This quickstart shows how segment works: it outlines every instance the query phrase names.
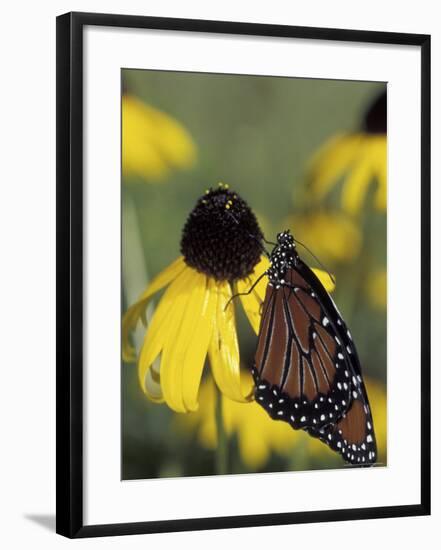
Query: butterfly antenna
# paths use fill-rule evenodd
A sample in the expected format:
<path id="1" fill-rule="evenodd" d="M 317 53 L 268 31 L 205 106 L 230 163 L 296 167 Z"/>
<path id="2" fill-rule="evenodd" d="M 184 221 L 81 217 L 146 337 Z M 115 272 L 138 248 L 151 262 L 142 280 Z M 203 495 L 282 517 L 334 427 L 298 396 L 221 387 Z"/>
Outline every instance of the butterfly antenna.
<path id="1" fill-rule="evenodd" d="M 268 258 L 270 257 L 270 254 L 262 244 L 260 240 L 256 236 L 251 234 L 252 233 L 247 233 L 250 238 L 252 238 L 257 241 L 261 248 Z M 226 209 L 227 214 L 231 217 L 236 224 L 239 225 L 238 221 L 232 213 L 227 210 Z M 265 243 L 269 244 L 273 244 L 274 243 L 269 243 L 263 236 L 262 239 Z"/>
<path id="2" fill-rule="evenodd" d="M 275 243 L 271 241 L 266 240 L 265 237 L 262 237 L 262 240 L 267 244 L 269 244 L 273 246 L 277 246 L 277 243 Z"/>
<path id="3" fill-rule="evenodd" d="M 310 255 L 315 259 L 320 266 L 328 275 L 334 285 L 336 285 L 336 282 L 334 277 L 333 276 L 326 267 L 317 257 L 305 244 L 294 238 L 295 242 L 300 245 L 307 250 Z"/>

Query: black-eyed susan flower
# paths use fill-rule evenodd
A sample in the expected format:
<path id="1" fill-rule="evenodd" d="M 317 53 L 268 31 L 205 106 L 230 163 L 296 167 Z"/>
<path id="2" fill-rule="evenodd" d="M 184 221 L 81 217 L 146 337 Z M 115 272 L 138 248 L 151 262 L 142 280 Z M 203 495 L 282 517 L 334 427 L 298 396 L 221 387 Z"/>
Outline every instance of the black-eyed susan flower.
<path id="1" fill-rule="evenodd" d="M 124 93 L 122 99 L 122 169 L 124 177 L 138 176 L 152 182 L 162 182 L 173 169 L 188 169 L 194 164 L 196 157 L 196 147 L 191 136 L 182 124 L 167 114 L 145 103 L 129 93 Z"/>
<path id="2" fill-rule="evenodd" d="M 311 191 L 317 200 L 321 200 L 338 184 L 342 182 L 340 196 L 341 208 L 351 215 L 359 214 L 365 202 L 371 183 L 376 185 L 373 197 L 373 203 L 375 208 L 380 211 L 386 211 L 387 195 L 387 108 L 386 91 L 374 101 L 365 114 L 361 131 L 353 133 L 337 135 L 333 137 L 316 153 L 311 162 L 309 177 Z"/>
<path id="3" fill-rule="evenodd" d="M 262 234 L 254 214 L 244 200 L 221 183 L 218 188 L 208 190 L 197 202 L 184 225 L 181 241 L 181 256 L 152 281 L 136 303 L 131 306 L 124 316 L 122 326 L 122 342 L 123 358 L 127 363 L 136 359 L 136 353 L 129 340 L 129 335 L 141 318 L 146 325 L 145 312 L 149 301 L 156 292 L 166 288 L 147 329 L 138 358 L 138 372 L 140 384 L 147 397 L 156 402 L 164 402 L 176 412 L 189 412 L 198 409 L 198 394 L 205 362 L 207 355 L 215 382 L 221 393 L 236 402 L 247 403 L 253 399 L 251 378 L 241 378 L 239 348 L 235 318 L 236 300 L 232 299 L 235 294 L 240 294 L 240 300 L 250 323 L 256 334 L 259 328 L 260 310 L 266 288 L 266 277 L 262 277 L 269 264 L 263 253 Z M 326 274 L 316 271 L 327 286 L 332 284 Z"/>

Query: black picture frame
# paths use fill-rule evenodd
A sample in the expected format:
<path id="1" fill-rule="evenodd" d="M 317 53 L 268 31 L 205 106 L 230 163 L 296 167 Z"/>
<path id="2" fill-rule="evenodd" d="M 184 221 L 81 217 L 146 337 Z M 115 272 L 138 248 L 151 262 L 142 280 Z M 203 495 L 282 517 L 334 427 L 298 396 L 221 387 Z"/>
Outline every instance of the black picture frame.
<path id="1" fill-rule="evenodd" d="M 57 146 L 56 157 L 57 199 L 56 203 L 57 257 L 57 317 L 56 340 L 57 347 L 56 454 L 56 532 L 71 538 L 272 525 L 426 515 L 430 514 L 430 35 L 274 25 L 216 21 L 89 13 L 69 13 L 57 17 L 56 28 Z M 83 30 L 86 25 L 247 35 L 420 46 L 421 51 L 421 348 L 421 501 L 411 505 L 238 516 L 94 525 L 84 525 L 83 520 L 83 238 L 83 131 Z"/>

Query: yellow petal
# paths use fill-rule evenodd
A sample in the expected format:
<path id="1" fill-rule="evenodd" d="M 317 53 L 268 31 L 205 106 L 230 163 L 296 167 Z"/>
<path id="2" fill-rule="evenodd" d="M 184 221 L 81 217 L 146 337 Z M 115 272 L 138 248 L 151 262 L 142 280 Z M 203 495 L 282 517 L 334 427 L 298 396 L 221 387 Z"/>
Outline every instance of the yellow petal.
<path id="1" fill-rule="evenodd" d="M 181 273 L 186 267 L 183 257 L 179 257 L 156 277 L 151 282 L 135 304 L 129 307 L 122 320 L 122 353 L 124 362 L 132 362 L 136 360 L 136 354 L 134 349 L 129 340 L 129 333 L 136 328 L 139 319 L 144 317 L 147 304 L 151 296 L 166 286 Z"/>
<path id="2" fill-rule="evenodd" d="M 326 290 L 326 291 L 330 293 L 334 291 L 335 287 L 336 286 L 331 277 L 331 275 L 327 273 L 327 272 L 317 268 L 312 268 L 312 270 L 317 277 L 320 281 Z M 332 277 L 333 277 L 335 282 L 335 277 L 333 274 Z"/>
<path id="3" fill-rule="evenodd" d="M 209 352 L 210 362 L 213 374 L 217 385 L 221 392 L 231 399 L 236 401 L 243 402 L 249 401 L 252 397 L 252 383 L 243 390 L 241 382 L 239 356 L 239 349 L 236 328 L 234 308 L 234 304 L 232 301 L 226 306 L 232 295 L 230 284 L 226 283 L 217 283 L 218 291 L 216 322 L 216 326 L 210 343 Z"/>
<path id="4" fill-rule="evenodd" d="M 138 373 L 140 385 L 146 393 L 148 389 L 145 385 L 146 376 L 149 369 L 167 342 L 169 327 L 177 316 L 183 314 L 182 301 L 182 296 L 187 297 L 188 286 L 194 272 L 191 268 L 186 268 L 183 273 L 178 276 L 166 290 L 155 311 L 150 324 L 147 330 L 141 350 L 138 365 Z"/>
<path id="5" fill-rule="evenodd" d="M 168 168 L 164 158 L 163 158 L 155 145 L 156 141 L 155 137 L 156 125 L 152 116 L 153 110 L 148 107 L 141 101 L 132 96 L 125 94 L 122 100 L 122 167 L 124 176 L 128 176 L 133 174 L 143 176 L 147 178 L 159 181 L 168 173 Z"/>
<path id="6" fill-rule="evenodd" d="M 205 277 L 193 269 L 189 269 L 191 276 L 173 304 L 173 314 L 165 330 L 167 334 L 167 339 L 164 345 L 161 358 L 161 385 L 167 405 L 176 412 L 188 412 L 189 409 L 184 402 L 184 362 L 192 357 L 186 358 L 187 348 L 192 330 L 194 330 L 196 317 L 201 315 L 205 302 L 207 291 L 205 281 Z M 194 369 L 200 368 L 202 375 L 203 359 L 201 365 L 194 365 L 193 372 L 186 372 L 190 375 L 196 375 L 194 380 L 190 379 L 185 386 L 186 397 L 190 399 L 190 405 L 197 407 L 196 397 L 200 382 Z M 199 349 L 199 357 L 208 350 L 208 340 Z M 205 344 L 205 350 L 201 352 Z"/>
<path id="7" fill-rule="evenodd" d="M 377 138 L 375 145 L 374 157 L 375 161 L 375 173 L 377 180 L 377 187 L 374 199 L 374 205 L 377 210 L 381 211 L 385 211 L 387 207 L 387 142 L 385 136 L 381 138 Z"/>
<path id="8" fill-rule="evenodd" d="M 165 178 L 173 167 L 182 168 L 187 168 L 193 164 L 196 157 L 196 148 L 190 135 L 180 123 L 168 115 L 148 105 L 131 95 L 124 94 L 122 101 L 122 159 L 123 175 L 128 176 L 133 174 L 143 176 L 149 180 L 159 182 Z"/>
<path id="9" fill-rule="evenodd" d="M 161 386 L 160 379 L 159 367 L 156 362 L 147 370 L 144 381 L 145 386 L 144 390 L 146 394 L 150 400 L 156 403 L 164 403 L 164 398 Z"/>
<path id="10" fill-rule="evenodd" d="M 339 135 L 333 138 L 323 146 L 312 160 L 310 177 L 312 190 L 318 199 L 323 198 L 351 166 L 357 154 L 362 138 L 358 133 L 353 135 Z"/>
<path id="11" fill-rule="evenodd" d="M 373 166 L 371 154 L 368 145 L 361 150 L 358 158 L 353 167 L 351 172 L 346 179 L 343 186 L 341 200 L 342 208 L 350 214 L 354 215 L 359 213 L 366 197 L 367 192 L 373 176 Z"/>
<path id="12" fill-rule="evenodd" d="M 170 369 L 170 373 L 163 371 L 164 391 L 167 380 L 174 380 L 171 401 L 183 403 L 186 412 L 198 410 L 198 393 L 204 364 L 215 323 L 216 307 L 216 293 L 214 289 L 214 281 L 199 273 L 195 273 L 191 282 L 192 291 L 181 323 L 173 345 L 173 350 L 170 355 L 170 359 L 166 368 Z"/>
<path id="13" fill-rule="evenodd" d="M 266 275 L 263 276 L 250 293 L 248 293 L 256 282 L 265 272 L 269 266 L 269 262 L 266 257 L 262 257 L 260 263 L 255 267 L 254 271 L 247 279 L 239 280 L 236 285 L 235 292 L 241 294 L 240 299 L 245 312 L 252 327 L 256 334 L 258 334 L 260 322 L 261 310 L 261 305 L 263 302 L 267 285 L 267 279 Z"/>

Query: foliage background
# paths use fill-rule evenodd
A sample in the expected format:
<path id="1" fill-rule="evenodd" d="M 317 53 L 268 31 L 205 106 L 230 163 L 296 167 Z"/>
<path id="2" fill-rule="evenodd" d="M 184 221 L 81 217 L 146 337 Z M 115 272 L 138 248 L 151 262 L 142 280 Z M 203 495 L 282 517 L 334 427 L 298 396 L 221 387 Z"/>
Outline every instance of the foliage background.
<path id="1" fill-rule="evenodd" d="M 137 258 L 123 252 L 123 305 L 124 311 L 146 285 L 143 269 L 152 278 L 178 256 L 181 229 L 196 200 L 206 188 L 224 181 L 244 197 L 258 216 L 266 236 L 269 240 L 290 221 L 292 230 L 296 235 L 295 218 L 315 209 L 307 191 L 307 168 L 309 160 L 325 141 L 337 133 L 358 131 L 365 109 L 386 86 L 382 83 L 183 73 L 155 71 L 123 70 L 123 89 L 176 119 L 189 131 L 197 146 L 198 159 L 191 170 L 173 171 L 166 179 L 156 182 L 133 176 L 123 178 L 123 244 L 139 239 Z M 124 364 L 122 370 L 122 478 L 127 479 L 192 475 L 209 475 L 215 473 L 215 452 L 201 445 L 195 430 L 184 429 L 167 406 L 148 403 L 138 385 L 135 365 Z M 351 329 L 363 364 L 363 372 L 386 389 L 386 310 L 373 304 L 372 296 L 365 292 L 377 266 L 386 266 L 386 215 L 367 206 L 356 223 L 363 237 L 359 252 L 341 261 L 319 255 L 337 278 L 337 289 L 333 297 Z M 334 467 L 341 467 L 344 463 L 323 445 L 323 453 L 309 453 L 304 439 L 299 434 L 299 442 L 290 453 L 274 454 L 256 471 L 274 471 Z M 251 363 L 256 343 L 255 336 L 239 316 L 241 357 L 245 365 Z M 231 473 L 251 471 L 240 457 L 237 440 L 231 440 Z M 135 205 L 139 234 L 135 235 L 124 214 L 124 205 L 128 200 Z M 332 197 L 321 209 L 335 210 L 336 199 Z M 317 252 L 320 245 L 302 237 L 308 246 Z M 386 410 L 381 410 L 381 420 L 386 426 Z M 379 455 L 386 461 L 386 449 L 382 448 Z M 333 238 L 331 228 L 322 238 Z M 303 257 L 313 265 L 313 260 L 305 253 Z"/>

